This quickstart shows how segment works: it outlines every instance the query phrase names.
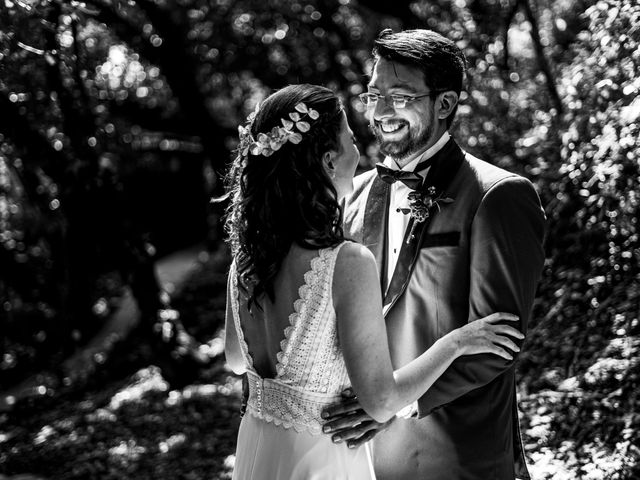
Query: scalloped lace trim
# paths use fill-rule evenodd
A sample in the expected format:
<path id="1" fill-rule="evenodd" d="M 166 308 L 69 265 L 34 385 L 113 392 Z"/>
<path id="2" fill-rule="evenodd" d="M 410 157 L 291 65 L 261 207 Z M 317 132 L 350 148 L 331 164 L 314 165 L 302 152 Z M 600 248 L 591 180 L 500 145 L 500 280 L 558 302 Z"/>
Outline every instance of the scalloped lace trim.
<path id="1" fill-rule="evenodd" d="M 280 351 L 276 356 L 277 361 L 276 370 L 277 375 L 280 376 L 284 374 L 290 358 L 289 345 L 295 344 L 302 331 L 298 328 L 301 317 L 306 319 L 310 300 L 314 300 L 311 294 L 317 291 L 319 286 L 317 281 L 323 269 L 319 268 L 324 265 L 328 257 L 330 257 L 331 249 L 321 249 L 316 257 L 312 258 L 310 264 L 310 269 L 304 274 L 303 283 L 298 290 L 298 298 L 293 305 L 293 312 L 289 317 L 289 326 L 284 329 L 284 337 L 280 344 Z"/>
<path id="2" fill-rule="evenodd" d="M 298 433 L 307 432 L 313 435 L 319 435 L 323 433 L 321 424 L 317 422 L 313 425 L 299 423 L 289 422 L 278 417 L 267 414 L 260 415 L 252 409 L 248 407 L 247 412 L 254 417 L 264 421 L 286 429 L 294 429 Z"/>

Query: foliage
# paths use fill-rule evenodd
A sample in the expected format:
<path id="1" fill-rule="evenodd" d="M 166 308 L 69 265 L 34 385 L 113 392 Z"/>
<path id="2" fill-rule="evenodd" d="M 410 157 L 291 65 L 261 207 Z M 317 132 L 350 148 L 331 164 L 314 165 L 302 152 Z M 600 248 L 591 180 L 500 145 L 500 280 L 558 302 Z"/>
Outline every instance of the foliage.
<path id="1" fill-rule="evenodd" d="M 560 71 L 560 87 L 565 105 L 558 172 L 540 167 L 540 186 L 544 189 L 549 219 L 548 258 L 536 312 L 537 328 L 532 334 L 520 370 L 525 375 L 522 382 L 530 392 L 537 392 L 527 398 L 529 412 L 544 410 L 545 422 L 537 415 L 530 419 L 529 432 L 542 463 L 560 459 L 585 478 L 635 478 L 640 457 L 638 442 L 637 392 L 640 371 L 637 359 L 639 351 L 640 246 L 638 242 L 639 205 L 638 201 L 640 104 L 638 100 L 640 55 L 640 8 L 633 2 L 598 1 L 584 12 L 589 27 L 579 33 Z M 601 458 L 596 466 L 593 457 Z"/>
<path id="2" fill-rule="evenodd" d="M 0 120 L 0 201 L 2 205 L 2 280 L 0 284 L 7 341 L 1 367 L 5 387 L 30 372 L 44 368 L 58 369 L 62 359 L 94 334 L 108 316 L 126 285 L 133 289 L 143 310 L 151 312 L 158 301 L 151 296 L 158 288 L 152 275 L 146 274 L 158 247 L 161 253 L 204 237 L 206 199 L 202 157 L 183 166 L 176 162 L 202 152 L 202 145 L 180 132 L 151 131 L 136 124 L 136 118 L 118 110 L 130 96 L 130 106 L 144 108 L 157 129 L 167 127 L 161 119 L 177 109 L 177 102 L 157 67 L 138 61 L 140 56 L 118 41 L 112 30 L 92 19 L 101 12 L 78 3 L 40 2 L 31 4 L 7 1 L 3 11 L 0 39 L 0 104 L 4 112 Z M 172 225 L 161 225 L 173 211 Z M 162 217 L 155 213 L 158 206 L 163 208 Z M 179 211 L 187 207 L 193 216 Z"/>

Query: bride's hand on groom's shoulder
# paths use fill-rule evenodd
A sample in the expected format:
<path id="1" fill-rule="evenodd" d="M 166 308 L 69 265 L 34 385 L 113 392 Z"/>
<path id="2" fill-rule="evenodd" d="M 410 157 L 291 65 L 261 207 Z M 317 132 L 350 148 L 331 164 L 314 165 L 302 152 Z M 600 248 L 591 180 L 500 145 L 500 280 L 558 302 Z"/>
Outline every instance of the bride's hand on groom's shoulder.
<path id="1" fill-rule="evenodd" d="M 380 432 L 386 429 L 391 424 L 395 417 L 384 423 L 380 423 L 376 421 L 363 410 L 358 401 L 357 397 L 351 388 L 347 388 L 342 393 L 342 401 L 338 403 L 331 405 L 323 411 L 322 417 L 325 421 L 323 428 L 323 432 L 331 436 L 334 443 L 341 443 L 345 442 L 349 448 L 355 448 L 365 443 L 373 438 Z"/>

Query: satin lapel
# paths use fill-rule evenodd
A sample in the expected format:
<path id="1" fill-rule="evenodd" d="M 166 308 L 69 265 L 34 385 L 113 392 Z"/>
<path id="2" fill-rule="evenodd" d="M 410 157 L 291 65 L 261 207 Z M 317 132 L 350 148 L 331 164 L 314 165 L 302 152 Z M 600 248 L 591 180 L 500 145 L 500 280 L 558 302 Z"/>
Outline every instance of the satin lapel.
<path id="1" fill-rule="evenodd" d="M 363 244 L 372 251 L 374 255 L 379 268 L 381 285 L 384 286 L 386 275 L 386 245 L 388 218 L 388 208 L 390 197 L 390 185 L 384 182 L 376 175 L 374 178 L 366 203 L 363 224 Z"/>
<path id="2" fill-rule="evenodd" d="M 426 239 L 428 227 L 437 210 L 434 210 L 431 215 L 418 229 L 417 238 L 407 244 L 407 239 L 413 223 L 413 219 L 411 219 L 407 228 L 396 266 L 391 281 L 384 297 L 383 305 L 386 313 L 389 311 L 406 288 L 413 270 L 421 247 Z M 424 183 L 424 188 L 431 186 L 436 188 L 437 195 L 444 191 L 446 197 L 446 189 L 453 179 L 460 167 L 464 158 L 464 154 L 455 141 L 451 138 L 436 155 Z"/>

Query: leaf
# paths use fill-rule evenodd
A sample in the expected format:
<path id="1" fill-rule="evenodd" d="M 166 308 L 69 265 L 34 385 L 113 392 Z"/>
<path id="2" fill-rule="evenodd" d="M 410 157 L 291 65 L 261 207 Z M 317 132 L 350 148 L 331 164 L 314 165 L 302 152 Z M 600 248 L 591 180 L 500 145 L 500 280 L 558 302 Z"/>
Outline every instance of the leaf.
<path id="1" fill-rule="evenodd" d="M 299 113 L 295 112 L 291 112 L 293 113 L 289 113 L 289 117 L 295 122 L 296 122 L 300 121 L 301 117 Z"/>
<path id="2" fill-rule="evenodd" d="M 280 142 L 274 139 L 275 140 L 271 140 L 269 145 L 272 150 L 275 151 L 279 150 L 282 146 L 284 144 Z"/>
<path id="3" fill-rule="evenodd" d="M 307 113 L 308 111 L 308 110 L 307 106 L 303 103 L 299 103 L 294 107 L 295 109 L 296 110 L 301 113 Z"/>
<path id="4" fill-rule="evenodd" d="M 311 119 L 315 120 L 319 118 L 319 113 L 315 110 L 313 109 L 309 109 L 308 114 Z"/>
<path id="5" fill-rule="evenodd" d="M 310 127 L 310 124 L 306 122 L 302 121 L 298 121 L 300 122 L 296 122 L 296 126 L 298 130 L 302 132 L 306 132 L 309 131 Z"/>
<path id="6" fill-rule="evenodd" d="M 294 124 L 293 122 L 285 119 L 281 119 L 281 121 L 283 125 L 286 130 L 291 130 Z"/>
<path id="7" fill-rule="evenodd" d="M 294 144 L 299 144 L 302 139 L 302 135 L 296 132 L 292 132 L 288 137 L 289 141 Z"/>

